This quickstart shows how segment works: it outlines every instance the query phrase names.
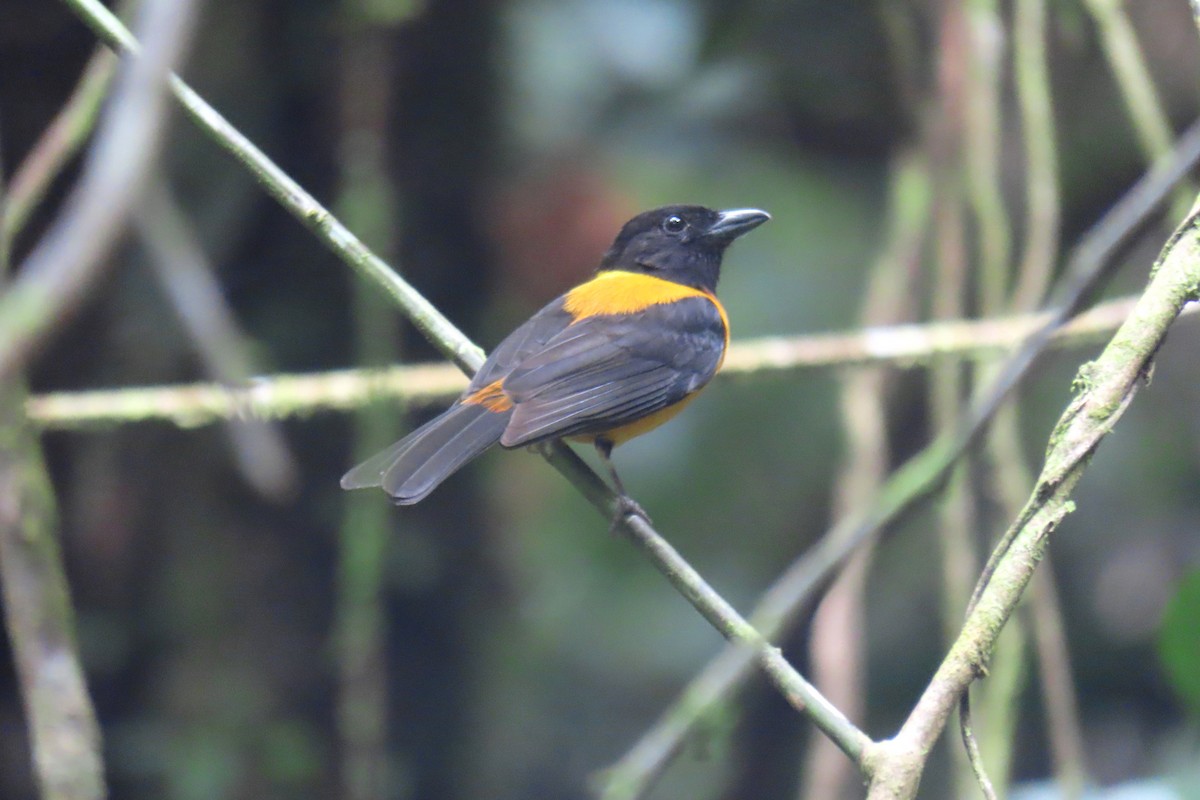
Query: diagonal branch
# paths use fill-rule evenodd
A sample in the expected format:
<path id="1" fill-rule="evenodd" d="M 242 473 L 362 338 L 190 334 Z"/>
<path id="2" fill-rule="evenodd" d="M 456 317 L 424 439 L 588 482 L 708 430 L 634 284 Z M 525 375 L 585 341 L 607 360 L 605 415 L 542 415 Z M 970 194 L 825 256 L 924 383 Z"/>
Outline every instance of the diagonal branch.
<path id="1" fill-rule="evenodd" d="M 7 254 L 21 231 L 67 163 L 77 154 L 92 131 L 100 114 L 102 101 L 107 95 L 118 61 L 115 54 L 101 46 L 97 46 L 72 94 L 15 172 L 5 194 L 0 222 L 0 250 Z"/>
<path id="2" fill-rule="evenodd" d="M 158 149 L 166 122 L 165 78 L 183 53 L 190 25 L 190 1 L 175 0 L 150 4 L 143 12 L 148 32 L 153 33 L 144 58 L 128 66 L 117 86 L 109 113 L 89 154 L 79 184 L 60 215 L 22 265 L 15 280 L 0 297 L 0 382 L 14 377 L 32 353 L 70 311 L 79 304 L 100 275 L 109 249 L 114 245 Z"/>
<path id="3" fill-rule="evenodd" d="M 308 192 L 296 182 L 182 80 L 172 75 L 169 86 L 188 116 L 203 132 L 245 166 L 259 182 L 281 205 L 315 233 L 318 239 L 369 281 L 379 286 L 398 304 L 417 327 L 447 358 L 465 370 L 474 371 L 483 361 L 483 353 L 418 292 L 374 253 Z M 141 49 L 134 37 L 99 0 L 63 0 L 108 46 L 119 52 L 139 55 Z"/>
<path id="4" fill-rule="evenodd" d="M 1048 544 L 1050 535 L 1074 506 L 1069 497 L 1101 440 L 1111 431 L 1150 372 L 1152 360 L 1184 305 L 1200 296 L 1200 218 L 1194 210 L 1167 243 L 1156 265 L 1152 280 L 1131 315 L 1098 358 L 1080 368 L 1074 387 L 1079 393 L 1065 411 L 1051 435 L 1045 463 L 1029 501 L 1002 541 L 992 572 L 958 638 L 897 736 L 870 748 L 864 760 L 871 779 L 869 798 L 914 797 L 928 753 L 960 696 L 983 671 L 999 633 L 1016 606 Z"/>
<path id="5" fill-rule="evenodd" d="M 750 659 L 757 661 L 769 679 L 793 707 L 805 714 L 848 756 L 857 763 L 871 740 L 830 703 L 785 660 L 779 648 L 774 646 L 705 581 L 676 550 L 641 517 L 630 515 L 625 517 L 623 529 L 654 565 L 712 626 Z M 601 513 L 611 519 L 618 506 L 610 489 L 578 455 L 560 440 L 541 448 L 544 455 Z"/>
<path id="6" fill-rule="evenodd" d="M 222 293 L 208 258 L 184 211 L 177 202 L 165 177 L 160 174 L 152 177 L 134 216 L 134 226 L 147 253 L 151 268 L 209 377 L 221 385 L 234 386 L 247 382 L 253 372 L 248 340 L 238 324 Z M 226 421 L 225 429 L 236 465 L 247 483 L 265 497 L 279 500 L 294 490 L 297 480 L 295 462 L 281 431 L 269 421 L 239 418 Z"/>

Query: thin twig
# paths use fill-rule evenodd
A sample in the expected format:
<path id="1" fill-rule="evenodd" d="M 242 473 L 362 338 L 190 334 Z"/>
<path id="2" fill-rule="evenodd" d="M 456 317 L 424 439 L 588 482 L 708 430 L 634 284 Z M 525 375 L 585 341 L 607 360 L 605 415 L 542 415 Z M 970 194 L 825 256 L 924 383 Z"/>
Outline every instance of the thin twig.
<path id="1" fill-rule="evenodd" d="M 73 92 L 13 175 L 4 199 L 3 219 L 0 223 L 0 248 L 9 251 L 31 215 L 68 162 L 76 155 L 94 128 L 118 62 L 116 55 L 103 46 L 97 46 Z"/>
<path id="2" fill-rule="evenodd" d="M 106 795 L 100 730 L 86 684 L 75 632 L 75 621 L 57 533 L 56 505 L 36 433 L 24 418 L 21 403 L 24 388 L 20 379 L 0 386 L 0 522 L 0 587 L 3 593 L 4 622 L 12 648 L 33 758 L 33 772 L 43 797 L 58 800 L 99 800 Z"/>
<path id="3" fill-rule="evenodd" d="M 936 174 L 935 256 L 937 271 L 931 304 L 935 318 L 961 317 L 966 304 L 968 263 L 979 262 L 982 273 L 977 285 L 988 300 L 1004 291 L 1006 277 L 999 259 L 1008 257 L 1008 223 L 1001 199 L 993 186 L 998 151 L 995 102 L 998 96 L 999 33 L 987 14 L 992 4 L 952 2 L 940 4 L 938 92 L 939 121 L 930 147 L 956 157 L 941 159 Z M 969 462 L 965 459 L 950 472 L 936 510 L 936 538 L 941 564 L 940 614 L 944 643 L 949 646 L 961 625 L 962 610 L 977 566 L 968 532 L 973 530 L 977 510 L 969 489 Z M 932 423 L 939 436 L 953 432 L 965 404 L 963 365 L 943 363 L 932 368 L 928 389 Z M 971 748 L 964 754 L 951 751 L 955 794 L 965 796 L 971 788 L 969 764 Z M 980 226 L 978 259 L 968 254 L 968 210 Z"/>
<path id="4" fill-rule="evenodd" d="M 1043 700 L 1047 719 L 1046 725 L 1058 788 L 1065 800 L 1080 800 L 1087 780 L 1086 762 L 1077 700 L 1073 683 L 1070 659 L 1050 554 L 1048 554 L 1030 589 L 1032 600 L 1030 607 Z"/>
<path id="5" fill-rule="evenodd" d="M 959 721 L 963 742 L 967 752 L 968 762 L 972 770 L 979 789 L 986 800 L 997 800 L 997 794 L 993 784 L 985 768 L 984 762 L 974 730 L 971 719 L 969 693 L 965 692 L 959 704 Z"/>
<path id="6" fill-rule="evenodd" d="M 1046 291 L 1055 262 L 1060 234 L 1060 207 L 1057 148 L 1047 50 L 1047 9 L 1045 0 L 1017 0 L 1014 21 L 1014 65 L 1017 98 L 1020 105 L 1026 169 L 1026 217 L 1023 255 L 1009 310 L 1020 311 L 1036 307 Z M 1083 789 L 1085 770 L 1082 739 L 1061 613 L 1057 603 L 1054 572 L 1044 564 L 1041 579 L 1034 583 L 1029 603 L 1031 613 L 1022 618 L 1022 626 L 1032 617 L 1033 642 L 1044 701 L 1046 726 L 1054 758 L 1054 770 L 1060 790 L 1068 800 L 1077 800 Z M 1003 498 L 1005 518 L 1015 518 L 1034 478 L 1019 443 L 1018 408 L 1014 404 L 999 417 L 991 445 L 998 463 L 996 496 Z M 996 700 L 996 692 L 984 697 L 985 713 Z M 999 700 L 1014 709 L 1019 706 L 1006 697 Z"/>
<path id="7" fill-rule="evenodd" d="M 1123 0 L 1087 0 L 1084 4 L 1100 33 L 1101 43 L 1134 127 L 1137 141 L 1148 163 L 1152 163 L 1170 153 L 1173 135 L 1168 115 L 1156 88 Z M 1195 192 L 1190 184 L 1180 185 L 1172 204 L 1172 217 L 1179 218 L 1185 214 Z"/>
<path id="8" fill-rule="evenodd" d="M 1050 284 L 1059 246 L 1061 212 L 1060 207 L 1056 129 L 1054 120 L 1046 42 L 1046 0 L 1017 0 L 1014 21 L 1014 65 L 1017 99 L 1021 109 L 1022 140 L 1026 165 L 1025 176 L 1025 231 L 1023 252 L 1011 306 L 1019 312 L 1038 307 Z"/>
<path id="9" fill-rule="evenodd" d="M 870 740 L 848 720 L 796 671 L 756 628 L 734 609 L 640 516 L 628 515 L 623 520 L 622 528 L 667 579 L 721 634 L 750 658 L 758 662 L 767 676 L 793 707 L 804 713 L 855 762 Z M 560 440 L 540 447 L 541 451 L 600 512 L 610 518 L 619 508 L 617 497 L 595 472 L 588 467 L 577 454 Z"/>
<path id="10" fill-rule="evenodd" d="M 244 385 L 252 373 L 247 339 L 226 302 L 208 259 L 189 222 L 165 183 L 165 178 L 159 173 L 151 178 L 144 197 L 135 210 L 134 225 L 149 254 L 151 268 L 211 378 L 223 386 Z M 247 483 L 266 498 L 281 499 L 293 491 L 297 478 L 294 460 L 279 429 L 269 420 L 234 418 L 224 422 L 236 465 Z"/>
<path id="11" fill-rule="evenodd" d="M 1132 25 L 1124 8 L 1124 0 L 1085 0 L 1084 5 L 1098 28 L 1106 56 L 1113 71 L 1134 125 L 1139 144 L 1148 161 L 1153 162 L 1171 150 L 1172 133 L 1165 109 L 1156 89 Z"/>
<path id="12" fill-rule="evenodd" d="M 348 800 L 375 800 L 395 793 L 390 767 L 389 731 L 393 718 L 387 652 L 392 634 L 385 598 L 389 555 L 395 544 L 395 514 L 375 496 L 361 496 L 344 503 L 339 533 L 336 590 L 331 638 L 337 669 L 336 710 L 339 762 L 340 796 Z M 373 18 L 367 21 L 362 0 L 347 0 L 339 5 L 341 22 L 338 52 L 338 198 L 334 205 L 348 222 L 387 257 L 395 252 L 399 206 L 384 155 L 388 123 L 396 110 L 387 76 L 394 67 L 395 41 Z M 398 332 L 399 314 L 374 286 L 353 275 L 351 311 L 355 363 L 383 365 L 399 360 L 401 336 L 388 334 Z M 360 405 L 353 418 L 353 462 L 365 459 L 385 443 L 397 439 L 405 417 L 385 402 Z"/>
<path id="13" fill-rule="evenodd" d="M 1002 192 L 1000 151 L 1003 126 L 1000 105 L 1000 87 L 1006 36 L 997 8 L 996 0 L 976 0 L 963 4 L 968 30 L 968 44 L 965 50 L 967 81 L 964 91 L 964 161 L 968 190 L 968 199 L 979 232 L 978 253 L 978 288 L 985 314 L 994 313 L 1004 305 L 1011 264 L 1011 227 Z"/>
<path id="14" fill-rule="evenodd" d="M 930 215 L 930 171 L 927 157 L 917 148 L 904 148 L 894 156 L 889 180 L 887 230 L 883 245 L 870 272 L 859 320 L 868 328 L 911 318 L 917 298 L 905 288 L 912 285 L 928 231 Z M 851 719 L 864 717 L 867 679 L 865 597 L 873 551 L 867 546 L 855 556 L 830 587 L 813 616 L 809 650 L 814 682 Z M 885 479 L 890 456 L 887 431 L 888 372 L 879 367 L 843 374 L 839 388 L 840 410 L 846 442 L 834 490 L 834 519 L 842 519 L 869 502 Z M 801 772 L 801 798 L 821 799 L 843 796 L 854 768 L 826 738 L 812 737 Z"/>
<path id="15" fill-rule="evenodd" d="M 0 199 L 0 276 L 8 274 L 14 245 L 29 219 L 63 169 L 77 153 L 94 129 L 118 63 L 116 55 L 100 44 L 95 49 L 72 93 L 18 167 Z M 127 9 L 127 3 L 118 6 L 118 14 Z"/>
<path id="16" fill-rule="evenodd" d="M 985 133 L 980 134 L 978 120 L 967 126 L 971 133 L 966 142 L 968 171 L 977 176 L 971 182 L 976 225 L 981 229 L 978 258 L 983 275 L 977 283 L 976 304 L 984 316 L 1000 315 L 1010 308 L 1008 285 L 1013 273 L 1011 231 L 1002 193 L 999 133 L 1003 116 L 998 88 L 1002 75 L 999 58 L 983 61 L 977 56 L 968 95 L 987 98 L 987 106 L 971 115 L 986 120 Z M 965 695 L 960 717 L 965 752 L 974 781 L 988 799 L 1007 792 L 1018 705 L 1015 701 L 1025 674 L 1023 667 L 1026 637 L 1019 629 L 999 642 L 989 681 L 980 690 L 983 714 L 982 745 L 975 740 Z M 1023 482 L 1023 456 L 1020 450 L 1018 408 L 1014 398 L 997 410 L 980 455 L 989 465 L 982 477 L 988 494 L 999 499 L 1006 520 L 1018 512 L 1029 483 Z M 958 584 L 948 645 L 957 634 L 970 590 L 970 576 L 979 570 L 972 534 L 986 516 L 972 496 L 967 502 L 974 517 L 957 532 L 969 571 L 966 582 Z M 973 50 L 987 50 L 991 41 L 1004 36 L 999 7 L 995 0 L 969 3 L 973 24 Z M 993 369 L 982 364 L 976 379 L 986 385 Z M 1046 261 L 1042 267 L 1047 280 L 1053 262 Z M 1021 267 L 1034 267 L 1038 262 L 1026 258 Z M 1019 628 L 1023 622 L 1018 617 L 1009 628 Z M 969 105 L 974 109 L 982 104 L 977 98 Z M 1037 295 L 1033 308 L 1043 299 Z M 1033 175 L 1032 164 L 1026 174 Z"/>

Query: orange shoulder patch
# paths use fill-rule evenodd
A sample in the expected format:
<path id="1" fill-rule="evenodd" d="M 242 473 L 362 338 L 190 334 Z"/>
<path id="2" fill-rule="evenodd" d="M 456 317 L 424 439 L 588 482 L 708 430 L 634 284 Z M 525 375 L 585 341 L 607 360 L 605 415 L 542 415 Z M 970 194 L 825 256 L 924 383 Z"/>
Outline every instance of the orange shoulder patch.
<path id="1" fill-rule="evenodd" d="M 692 297 L 704 297 L 712 299 L 709 294 L 697 289 L 648 275 L 623 271 L 609 271 L 601 273 L 591 280 L 568 292 L 564 299 L 564 308 L 575 321 L 591 316 L 633 313 L 654 305 L 665 304 Z"/>
<path id="2" fill-rule="evenodd" d="M 499 413 L 510 410 L 513 406 L 511 399 L 505 394 L 502 387 L 503 379 L 493 382 L 467 396 L 461 401 L 465 404 L 482 405 L 490 412 Z"/>

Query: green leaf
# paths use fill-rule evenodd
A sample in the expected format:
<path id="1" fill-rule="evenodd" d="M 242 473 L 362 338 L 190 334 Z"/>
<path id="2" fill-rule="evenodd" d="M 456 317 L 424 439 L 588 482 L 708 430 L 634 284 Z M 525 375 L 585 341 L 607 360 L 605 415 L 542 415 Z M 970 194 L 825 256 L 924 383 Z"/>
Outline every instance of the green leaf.
<path id="1" fill-rule="evenodd" d="M 1200 712 L 1200 569 L 1183 579 L 1165 611 L 1159 636 L 1159 654 L 1172 686 L 1196 714 Z"/>

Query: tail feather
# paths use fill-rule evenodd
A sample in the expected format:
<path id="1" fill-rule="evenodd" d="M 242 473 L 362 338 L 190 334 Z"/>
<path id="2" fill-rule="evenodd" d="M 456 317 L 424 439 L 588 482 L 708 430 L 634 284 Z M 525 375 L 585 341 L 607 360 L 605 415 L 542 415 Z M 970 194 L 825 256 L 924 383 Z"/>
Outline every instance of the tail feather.
<path id="1" fill-rule="evenodd" d="M 499 441 L 511 414 L 489 411 L 483 406 L 458 404 L 385 450 L 352 469 L 342 478 L 341 486 L 348 489 L 380 486 L 402 506 L 418 502 L 458 469 Z"/>
<path id="2" fill-rule="evenodd" d="M 422 433 L 423 429 L 419 429 L 351 469 L 341 478 L 340 483 L 341 488 L 349 490 L 381 486 L 383 475 L 410 445 L 415 437 Z"/>

